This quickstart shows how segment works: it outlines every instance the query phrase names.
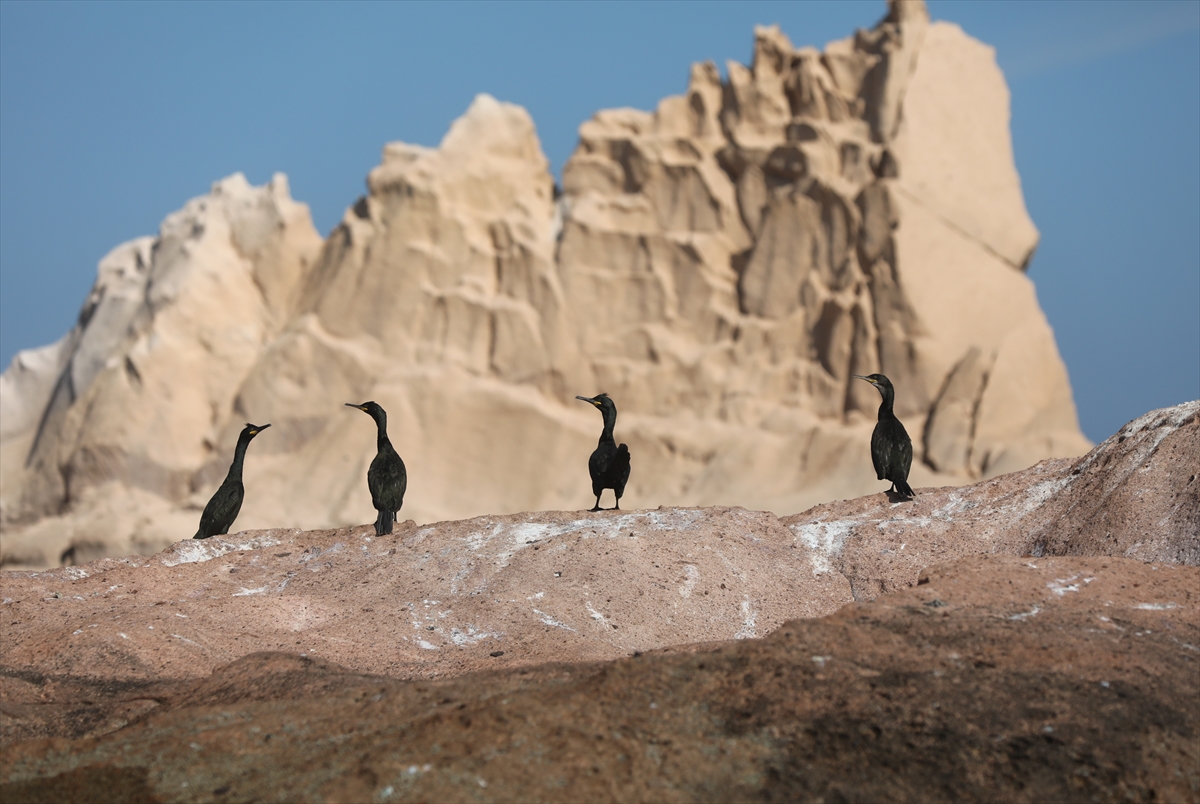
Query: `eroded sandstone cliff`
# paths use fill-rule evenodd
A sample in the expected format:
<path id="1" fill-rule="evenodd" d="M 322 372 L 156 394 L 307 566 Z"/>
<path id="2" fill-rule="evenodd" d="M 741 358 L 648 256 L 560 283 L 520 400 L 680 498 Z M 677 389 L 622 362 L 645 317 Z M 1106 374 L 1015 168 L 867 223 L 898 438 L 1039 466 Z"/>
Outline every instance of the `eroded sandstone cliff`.
<path id="1" fill-rule="evenodd" d="M 365 419 L 347 414 L 341 403 L 375 398 L 388 410 L 393 440 L 410 468 L 404 516 L 422 521 L 527 510 L 577 508 L 589 503 L 586 461 L 600 423 L 573 395 L 607 390 L 621 410 L 617 436 L 631 445 L 634 467 L 626 501 L 630 506 L 733 504 L 785 513 L 878 488 L 866 448 L 877 402 L 875 392 L 849 375 L 882 371 L 900 388 L 896 406 L 917 443 L 913 485 L 965 483 L 1085 450 L 1063 364 L 1024 269 L 1037 243 L 1011 156 L 1007 89 L 991 50 L 948 23 L 931 23 L 922 3 L 897 2 L 877 26 L 820 50 L 794 47 L 777 28 L 757 29 L 752 65 L 693 65 L 686 94 L 664 99 L 655 111 L 608 110 L 586 123 L 557 190 L 527 112 L 481 95 L 435 149 L 389 143 L 364 195 L 323 242 L 281 175 L 260 189 L 231 176 L 166 220 L 158 236 L 125 243 L 106 258 L 76 327 L 56 345 L 18 355 L 1 380 L 4 563 L 34 565 L 159 548 L 192 532 L 201 507 L 221 478 L 243 421 L 272 422 L 246 465 L 247 501 L 235 528 L 343 526 L 372 518 L 364 477 L 374 443 Z"/>

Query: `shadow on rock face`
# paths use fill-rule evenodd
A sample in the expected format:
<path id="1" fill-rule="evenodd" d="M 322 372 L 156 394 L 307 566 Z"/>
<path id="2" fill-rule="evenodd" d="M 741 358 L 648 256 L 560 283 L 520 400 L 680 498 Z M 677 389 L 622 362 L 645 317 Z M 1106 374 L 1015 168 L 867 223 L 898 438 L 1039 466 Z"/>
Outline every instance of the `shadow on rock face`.
<path id="1" fill-rule="evenodd" d="M 141 767 L 88 766 L 79 768 L 45 779 L 37 779 L 5 784 L 3 788 L 3 797 L 8 804 L 61 804 L 68 801 L 74 804 L 108 804 L 119 801 L 129 804 L 161 804 L 165 799 L 155 795 L 147 779 L 148 769 Z"/>

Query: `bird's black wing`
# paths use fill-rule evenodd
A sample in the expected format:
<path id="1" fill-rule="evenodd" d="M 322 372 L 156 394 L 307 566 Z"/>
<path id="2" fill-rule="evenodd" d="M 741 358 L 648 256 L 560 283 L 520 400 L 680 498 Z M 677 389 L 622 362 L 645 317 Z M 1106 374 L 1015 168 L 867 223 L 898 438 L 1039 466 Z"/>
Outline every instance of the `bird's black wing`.
<path id="1" fill-rule="evenodd" d="M 244 488 L 241 481 L 226 479 L 214 494 L 206 506 L 201 517 L 199 529 L 194 538 L 204 539 L 216 535 L 226 534 L 240 511 L 244 497 Z"/>
<path id="2" fill-rule="evenodd" d="M 911 467 L 913 452 L 911 440 L 902 424 L 897 419 L 896 423 L 898 442 L 898 446 L 896 458 L 897 462 L 893 476 L 889 478 L 894 482 L 899 493 L 910 498 L 916 496 L 907 480 Z"/>
<path id="3" fill-rule="evenodd" d="M 872 441 L 872 453 L 879 479 L 886 479 L 898 485 L 906 481 L 911 465 L 913 452 L 911 440 L 899 419 L 891 418 L 878 422 Z"/>
<path id="4" fill-rule="evenodd" d="M 899 439 L 899 447 L 897 456 L 898 462 L 897 468 L 900 474 L 901 480 L 907 480 L 911 467 L 913 456 L 913 449 L 911 440 L 902 424 L 897 419 L 896 423 Z"/>
<path id="5" fill-rule="evenodd" d="M 614 459 L 616 451 L 616 446 L 612 442 L 602 443 L 593 451 L 589 459 L 589 473 L 592 481 L 593 493 L 597 495 L 605 488 L 613 488 L 610 476 L 610 469 Z"/>
<path id="6" fill-rule="evenodd" d="M 887 472 L 888 439 L 884 422 L 878 422 L 874 429 L 871 441 L 871 454 L 873 466 L 879 480 L 885 479 Z"/>
<path id="7" fill-rule="evenodd" d="M 406 468 L 400 456 L 393 450 L 380 451 L 373 460 L 368 471 L 368 485 L 372 498 L 373 505 L 377 510 L 394 512 L 399 510 L 402 506 L 407 484 Z"/>
<path id="8" fill-rule="evenodd" d="M 618 499 L 623 495 L 625 487 L 629 478 L 631 469 L 630 453 L 626 444 L 622 443 L 617 449 L 610 471 L 610 476 L 612 480 L 612 486 Z"/>

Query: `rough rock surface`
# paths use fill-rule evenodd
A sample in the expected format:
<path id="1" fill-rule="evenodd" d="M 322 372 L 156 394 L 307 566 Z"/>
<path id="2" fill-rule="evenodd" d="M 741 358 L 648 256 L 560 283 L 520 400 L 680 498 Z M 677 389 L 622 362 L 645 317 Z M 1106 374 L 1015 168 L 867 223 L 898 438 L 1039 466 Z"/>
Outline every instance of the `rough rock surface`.
<path id="1" fill-rule="evenodd" d="M 829 618 L 791 621 L 764 639 L 623 658 L 614 662 L 542 666 L 519 672 L 483 672 L 448 680 L 409 682 L 357 673 L 317 659 L 277 653 L 254 653 L 194 681 L 94 687 L 32 672 L 6 678 L 5 729 L 10 736 L 31 710 L 58 708 L 59 718 L 47 724 L 56 737 L 6 745 L 0 765 L 5 801 L 552 801 L 812 800 L 817 801 L 1194 801 L 1200 798 L 1200 570 L 1122 558 L 968 559 L 932 569 L 917 587 L 846 607 Z M 105 705 L 84 710 L 79 698 L 105 699 Z"/>
<path id="2" fill-rule="evenodd" d="M 202 542 L 184 541 L 151 558 L 129 557 L 5 578 L 4 664 L 43 673 L 107 675 L 117 678 L 181 678 L 212 670 L 249 652 L 278 649 L 318 656 L 362 672 L 402 676 L 443 675 L 470 669 L 572 659 L 609 659 L 666 645 L 761 636 L 791 618 L 828 615 L 852 600 L 849 583 L 837 574 L 813 572 L 822 559 L 769 514 L 735 509 L 668 509 L 654 511 L 583 514 L 552 512 L 489 517 L 417 528 L 411 522 L 393 538 L 376 538 L 371 526 L 325 532 L 257 531 Z"/>
<path id="3" fill-rule="evenodd" d="M 376 537 L 371 525 L 330 531 L 265 530 L 177 543 L 155 556 L 114 558 L 41 572 L 4 572 L 1 665 L 46 675 L 86 675 L 117 680 L 187 677 L 212 670 L 250 652 L 287 650 L 323 658 L 360 672 L 416 677 L 551 661 L 609 659 L 671 645 L 762 636 L 787 620 L 828 615 L 852 601 L 912 586 L 929 565 L 980 554 L 1114 556 L 1200 567 L 1200 409 L 1200 401 L 1145 414 L 1077 461 L 1056 460 L 969 487 L 921 489 L 912 502 L 894 502 L 885 494 L 826 504 L 792 517 L 728 508 L 501 515 L 423 526 L 406 521 L 392 537 Z"/>
<path id="4" fill-rule="evenodd" d="M 939 561 L 977 553 L 1004 553 L 1020 555 L 1108 555 L 1200 566 L 1200 400 L 1151 412 L 1131 422 L 1079 460 L 1048 460 L 1026 470 L 965 487 L 922 490 L 913 502 L 881 504 L 879 495 L 821 505 L 780 521 L 810 546 L 829 556 L 829 567 L 847 579 L 859 600 L 914 584 L 922 568 Z"/>
<path id="5" fill-rule="evenodd" d="M 369 423 L 341 405 L 373 398 L 389 410 L 392 436 L 410 471 L 405 514 L 418 522 L 582 505 L 587 499 L 586 462 L 600 423 L 573 395 L 608 391 L 622 410 L 616 434 L 631 447 L 634 467 L 626 500 L 632 507 L 738 505 L 784 514 L 877 489 L 866 448 L 878 396 L 849 375 L 883 371 L 899 388 L 897 406 L 917 444 L 913 485 L 960 484 L 1085 451 L 1064 367 L 1024 269 L 1037 242 L 1012 160 L 1007 89 L 991 50 L 948 23 L 932 23 L 920 2 L 897 2 L 877 26 L 819 50 L 793 47 L 778 28 L 757 29 L 751 66 L 730 63 L 724 83 L 714 64 L 693 65 L 686 94 L 664 99 L 653 112 L 607 109 L 587 122 L 557 192 L 527 112 L 481 95 L 436 148 L 388 144 L 361 197 L 323 243 L 281 176 L 259 189 L 234 175 L 166 220 L 158 236 L 126 243 L 107 257 L 75 329 L 56 345 L 19 355 L 0 381 L 0 526 L 5 530 L 0 563 L 33 567 L 162 548 L 194 530 L 200 509 L 223 475 L 244 421 L 274 424 L 253 447 L 245 470 L 248 493 L 238 528 L 338 528 L 372 518 L 363 476 L 373 450 Z"/>
<path id="6" fill-rule="evenodd" d="M 406 521 L 392 537 L 376 538 L 370 526 L 319 532 L 275 530 L 180 542 L 154 557 L 103 558 L 83 566 L 0 574 L 0 777 L 6 801 L 87 800 L 96 790 L 134 800 L 743 800 L 749 798 L 847 800 L 1200 800 L 1200 401 L 1141 416 L 1079 460 L 1055 460 L 965 488 L 920 489 L 915 502 L 894 502 L 885 494 L 824 505 L 794 517 L 725 508 L 493 516 L 421 527 Z"/>

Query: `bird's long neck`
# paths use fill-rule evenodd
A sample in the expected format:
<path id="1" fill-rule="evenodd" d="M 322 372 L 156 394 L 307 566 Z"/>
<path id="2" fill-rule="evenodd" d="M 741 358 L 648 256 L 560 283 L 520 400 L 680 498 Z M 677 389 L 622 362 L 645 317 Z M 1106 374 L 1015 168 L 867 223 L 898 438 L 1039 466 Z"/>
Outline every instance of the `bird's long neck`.
<path id="1" fill-rule="evenodd" d="M 878 420 L 894 418 L 894 413 L 893 409 L 894 401 L 894 389 L 884 386 L 877 386 L 882 396 L 882 400 L 878 412 Z"/>
<path id="2" fill-rule="evenodd" d="M 614 431 L 617 415 L 615 410 L 610 411 L 602 411 L 604 423 L 603 430 L 600 439 L 601 442 L 614 442 Z"/>
<path id="3" fill-rule="evenodd" d="M 242 478 L 244 460 L 248 445 L 251 439 L 250 437 L 244 436 L 240 437 L 236 447 L 233 460 L 228 473 L 227 479 L 234 479 L 240 481 Z"/>
<path id="4" fill-rule="evenodd" d="M 377 430 L 377 451 L 381 452 L 393 449 L 388 437 L 386 429 L 386 418 L 376 418 Z"/>

